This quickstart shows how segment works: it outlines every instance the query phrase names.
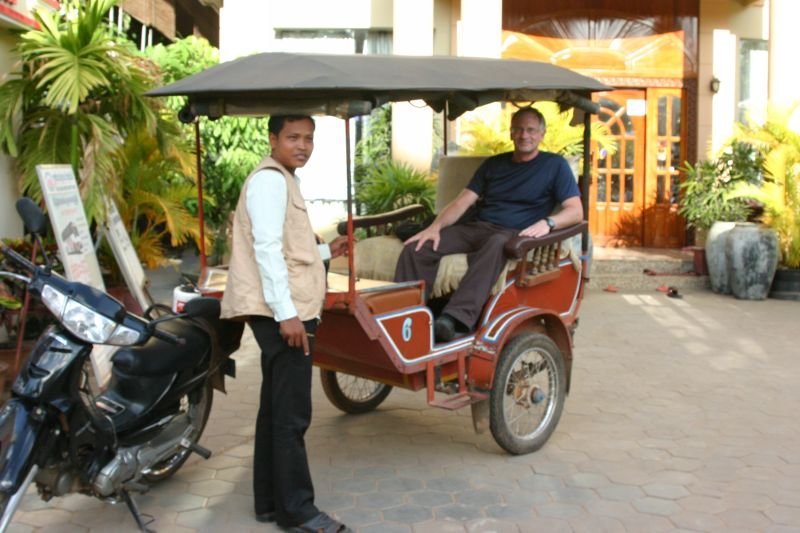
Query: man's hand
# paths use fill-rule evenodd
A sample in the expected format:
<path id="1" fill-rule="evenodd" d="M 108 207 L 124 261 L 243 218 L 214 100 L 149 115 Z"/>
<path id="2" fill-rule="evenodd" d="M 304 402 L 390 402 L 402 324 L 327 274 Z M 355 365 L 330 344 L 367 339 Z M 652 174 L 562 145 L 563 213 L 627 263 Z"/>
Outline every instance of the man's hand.
<path id="1" fill-rule="evenodd" d="M 432 225 L 406 240 L 403 244 L 407 246 L 413 243 L 417 243 L 415 251 L 419 251 L 427 241 L 431 241 L 434 250 L 438 250 L 438 247 L 440 239 L 440 232 L 437 225 Z"/>
<path id="2" fill-rule="evenodd" d="M 305 328 L 301 320 L 296 315 L 295 317 L 279 322 L 279 330 L 281 335 L 290 347 L 298 348 L 302 348 L 305 355 L 308 356 L 310 352 L 308 340 Z"/>
<path id="3" fill-rule="evenodd" d="M 347 235 L 343 235 L 335 238 L 329 245 L 332 259 L 343 255 L 347 255 L 348 250 L 347 241 Z"/>
<path id="4" fill-rule="evenodd" d="M 551 230 L 546 221 L 543 219 L 522 230 L 519 234 L 521 236 L 538 238 L 549 234 Z"/>

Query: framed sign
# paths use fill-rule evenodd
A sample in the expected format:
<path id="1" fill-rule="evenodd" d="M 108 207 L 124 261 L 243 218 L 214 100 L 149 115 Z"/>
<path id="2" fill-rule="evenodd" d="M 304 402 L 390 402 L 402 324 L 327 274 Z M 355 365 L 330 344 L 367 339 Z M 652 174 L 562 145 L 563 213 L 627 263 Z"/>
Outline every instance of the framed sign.
<path id="1" fill-rule="evenodd" d="M 117 207 L 112 199 L 106 198 L 107 215 L 105 226 L 105 234 L 114 254 L 115 258 L 128 287 L 138 303 L 142 310 L 146 310 L 153 302 L 147 290 L 148 282 L 140 261 L 131 241 L 130 237 L 123 223 Z"/>
<path id="2" fill-rule="evenodd" d="M 105 292 L 105 287 L 99 267 L 81 198 L 73 171 L 70 165 L 37 165 L 36 169 L 66 275 L 67 279 L 83 282 Z"/>
<path id="3" fill-rule="evenodd" d="M 74 173 L 70 165 L 37 165 L 36 169 L 61 258 L 64 265 L 66 277 L 71 280 L 85 283 L 105 292 L 105 288 Z M 112 366 L 111 359 L 117 348 L 109 345 L 93 345 L 91 359 L 95 378 L 100 388 L 104 388 L 110 380 Z"/>

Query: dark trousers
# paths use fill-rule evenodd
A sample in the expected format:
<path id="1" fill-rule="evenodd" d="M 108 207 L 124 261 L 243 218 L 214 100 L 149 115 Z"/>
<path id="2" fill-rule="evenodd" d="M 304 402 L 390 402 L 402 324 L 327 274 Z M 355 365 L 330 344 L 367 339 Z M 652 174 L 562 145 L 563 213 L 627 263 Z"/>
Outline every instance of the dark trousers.
<path id="1" fill-rule="evenodd" d="M 414 242 L 404 248 L 398 261 L 395 276 L 395 281 L 425 280 L 426 302 L 430 297 L 431 290 L 435 279 L 442 256 L 457 253 L 467 253 L 468 269 L 455 292 L 451 296 L 443 311 L 470 328 L 474 326 L 491 291 L 492 287 L 507 261 L 503 251 L 504 244 L 519 231 L 488 223 L 479 221 L 449 226 L 441 231 L 438 250 L 433 250 L 430 240 L 417 253 Z"/>
<path id="2" fill-rule="evenodd" d="M 259 411 L 257 416 L 253 465 L 253 482 L 256 514 L 260 514 L 274 511 L 279 525 L 286 527 L 298 525 L 314 517 L 319 511 L 314 504 L 314 491 L 309 469 L 304 437 L 306 431 L 310 424 L 312 411 L 311 396 L 312 357 L 304 355 L 302 349 L 289 347 L 280 334 L 278 321 L 267 317 L 251 317 L 249 322 L 262 354 L 261 358 L 262 380 Z M 317 324 L 316 320 L 304 322 L 311 344 Z"/>

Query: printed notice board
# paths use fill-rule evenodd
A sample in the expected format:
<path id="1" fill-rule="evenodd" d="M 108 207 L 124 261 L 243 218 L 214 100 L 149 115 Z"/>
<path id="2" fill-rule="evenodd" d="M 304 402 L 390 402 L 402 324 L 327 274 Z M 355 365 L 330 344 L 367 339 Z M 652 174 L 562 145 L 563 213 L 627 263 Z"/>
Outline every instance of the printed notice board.
<path id="1" fill-rule="evenodd" d="M 74 174 L 70 165 L 37 165 L 36 169 L 50 219 L 64 266 L 66 277 L 70 280 L 83 282 L 105 292 L 104 284 L 95 252 L 88 224 Z"/>
<path id="2" fill-rule="evenodd" d="M 129 235 L 125 227 L 115 203 L 111 198 L 106 199 L 107 214 L 105 226 L 106 237 L 112 249 L 115 258 L 128 287 L 143 311 L 146 310 L 153 302 L 147 291 L 147 279 L 145 273 Z"/>
<path id="3" fill-rule="evenodd" d="M 56 239 L 67 279 L 83 282 L 105 292 L 105 287 L 100 270 L 76 180 L 71 165 L 37 165 L 36 169 L 52 226 Z M 98 386 L 102 389 L 109 383 L 112 368 L 111 359 L 117 348 L 109 345 L 93 345 L 91 359 Z"/>

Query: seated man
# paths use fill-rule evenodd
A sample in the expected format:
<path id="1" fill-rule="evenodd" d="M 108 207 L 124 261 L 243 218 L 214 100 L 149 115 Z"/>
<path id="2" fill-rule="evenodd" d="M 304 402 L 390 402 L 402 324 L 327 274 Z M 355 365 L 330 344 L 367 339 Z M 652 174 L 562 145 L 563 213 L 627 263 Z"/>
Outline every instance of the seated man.
<path id="1" fill-rule="evenodd" d="M 467 187 L 441 211 L 430 226 L 407 240 L 395 271 L 395 281 L 425 280 L 426 286 L 426 302 L 430 295 L 440 260 L 446 254 L 467 253 L 469 267 L 457 290 L 453 294 L 433 326 L 437 342 L 451 341 L 457 331 L 470 331 L 475 326 L 487 297 L 506 260 L 503 254 L 503 246 L 513 236 L 541 237 L 556 229 L 570 226 L 583 220 L 583 210 L 574 176 L 566 160 L 558 154 L 539 151 L 538 147 L 544 135 L 546 126 L 544 118 L 536 108 L 526 107 L 519 110 L 512 115 L 510 133 L 515 151 L 489 157 L 478 169 Z M 455 223 L 477 202 L 475 221 Z M 549 216 L 557 205 L 563 207 L 558 214 Z"/>

